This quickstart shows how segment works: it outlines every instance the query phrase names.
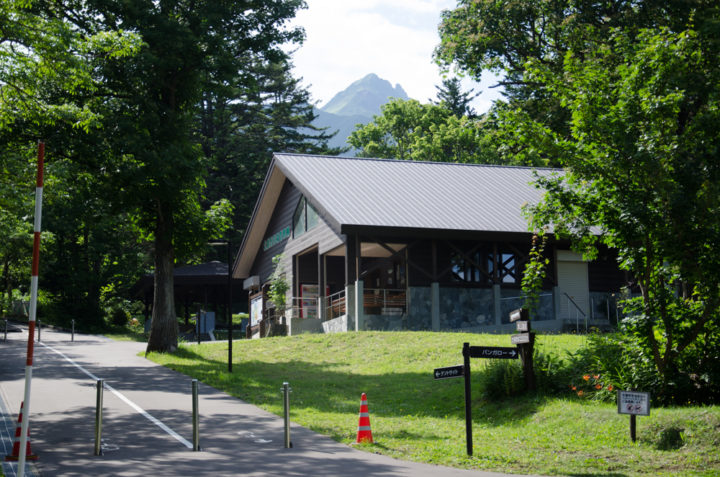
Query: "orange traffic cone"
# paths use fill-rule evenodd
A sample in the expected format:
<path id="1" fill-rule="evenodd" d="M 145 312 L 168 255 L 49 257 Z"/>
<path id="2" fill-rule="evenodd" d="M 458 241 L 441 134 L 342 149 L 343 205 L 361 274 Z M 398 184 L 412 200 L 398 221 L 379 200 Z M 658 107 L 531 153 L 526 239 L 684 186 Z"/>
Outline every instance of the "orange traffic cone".
<path id="1" fill-rule="evenodd" d="M 359 415 L 359 420 L 356 443 L 360 443 L 366 442 L 373 443 L 373 440 L 370 423 L 366 394 L 362 392 L 361 399 L 361 403 Z"/>
<path id="2" fill-rule="evenodd" d="M 5 461 L 19 461 L 20 445 L 22 428 L 22 423 L 24 402 L 21 403 L 21 408 L 18 419 L 14 441 L 12 454 L 5 457 Z M 38 456 L 32 454 L 30 442 L 29 437 L 29 427 L 28 429 L 28 436 L 26 448 L 26 460 L 37 460 Z"/>

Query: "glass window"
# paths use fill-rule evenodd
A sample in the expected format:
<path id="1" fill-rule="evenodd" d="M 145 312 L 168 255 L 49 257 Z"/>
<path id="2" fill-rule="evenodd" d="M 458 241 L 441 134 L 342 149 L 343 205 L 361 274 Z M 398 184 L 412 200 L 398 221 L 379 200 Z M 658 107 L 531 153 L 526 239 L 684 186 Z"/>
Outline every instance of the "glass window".
<path id="1" fill-rule="evenodd" d="M 297 237 L 303 234 L 306 230 L 306 221 L 305 204 L 306 202 L 304 197 L 301 197 L 300 201 L 299 201 L 293 216 L 293 236 Z"/>
<path id="2" fill-rule="evenodd" d="M 303 195 L 299 201 L 294 213 L 293 220 L 293 237 L 297 237 L 316 226 L 319 222 L 319 215 L 315 208 L 310 204 Z"/>
<path id="3" fill-rule="evenodd" d="M 307 225 L 306 230 L 310 230 L 317 225 L 319 221 L 319 217 L 318 213 L 314 207 L 310 203 L 306 201 L 307 212 L 306 213 Z"/>

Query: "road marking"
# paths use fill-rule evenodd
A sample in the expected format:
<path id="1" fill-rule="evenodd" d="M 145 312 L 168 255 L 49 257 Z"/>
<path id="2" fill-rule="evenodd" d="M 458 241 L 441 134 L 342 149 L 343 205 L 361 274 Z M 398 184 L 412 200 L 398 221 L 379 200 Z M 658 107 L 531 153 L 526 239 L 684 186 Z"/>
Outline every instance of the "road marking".
<path id="1" fill-rule="evenodd" d="M 121 393 L 105 382 L 103 387 L 111 392 L 128 405 L 161 429 L 184 445 L 189 449 L 193 449 L 193 445 L 155 417 L 151 415 Z M 54 352 L 76 367 L 88 376 L 96 381 L 100 379 L 92 373 L 73 361 L 73 360 L 60 351 L 42 342 L 40 344 L 46 348 Z"/>

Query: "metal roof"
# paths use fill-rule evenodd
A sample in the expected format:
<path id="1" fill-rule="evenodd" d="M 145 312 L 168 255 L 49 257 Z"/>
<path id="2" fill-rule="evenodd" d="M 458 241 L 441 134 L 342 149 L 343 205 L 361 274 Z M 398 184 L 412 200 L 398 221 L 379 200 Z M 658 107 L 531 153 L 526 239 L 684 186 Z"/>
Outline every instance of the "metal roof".
<path id="1" fill-rule="evenodd" d="M 544 192 L 533 185 L 536 176 L 563 172 L 558 169 L 539 169 L 523 167 L 427 162 L 287 154 L 274 154 L 274 164 L 321 212 L 324 218 L 342 229 L 348 226 L 357 226 L 500 232 L 528 232 L 528 224 L 522 213 L 523 204 L 540 202 Z"/>

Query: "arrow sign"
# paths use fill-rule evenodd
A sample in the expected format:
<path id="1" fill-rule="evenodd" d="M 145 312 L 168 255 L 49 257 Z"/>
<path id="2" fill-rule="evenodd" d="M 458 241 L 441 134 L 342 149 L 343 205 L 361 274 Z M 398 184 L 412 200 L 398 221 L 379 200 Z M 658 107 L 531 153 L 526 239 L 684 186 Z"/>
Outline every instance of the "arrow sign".
<path id="1" fill-rule="evenodd" d="M 449 378 L 462 377 L 464 374 L 464 365 L 458 365 L 454 366 L 441 368 L 436 368 L 434 371 L 434 379 L 445 379 Z"/>
<path id="2" fill-rule="evenodd" d="M 475 358 L 505 359 L 516 359 L 519 357 L 517 348 L 511 347 L 496 347 L 474 346 L 469 347 L 469 353 L 470 357 Z"/>

